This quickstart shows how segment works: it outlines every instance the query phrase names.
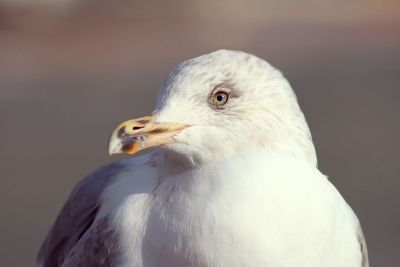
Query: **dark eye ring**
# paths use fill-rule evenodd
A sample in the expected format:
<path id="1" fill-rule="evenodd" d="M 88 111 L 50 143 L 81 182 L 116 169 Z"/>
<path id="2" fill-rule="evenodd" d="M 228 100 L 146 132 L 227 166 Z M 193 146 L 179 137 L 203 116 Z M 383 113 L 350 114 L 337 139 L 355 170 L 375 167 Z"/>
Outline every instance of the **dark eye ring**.
<path id="1" fill-rule="evenodd" d="M 215 106 L 220 107 L 221 107 L 227 103 L 230 96 L 227 92 L 220 90 L 218 90 L 212 94 L 211 101 Z"/>

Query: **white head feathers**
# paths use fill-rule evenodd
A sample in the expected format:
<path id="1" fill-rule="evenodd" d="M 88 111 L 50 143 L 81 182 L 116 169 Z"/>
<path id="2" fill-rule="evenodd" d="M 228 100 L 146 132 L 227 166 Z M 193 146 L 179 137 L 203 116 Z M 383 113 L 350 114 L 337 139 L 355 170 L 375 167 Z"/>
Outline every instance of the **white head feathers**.
<path id="1" fill-rule="evenodd" d="M 176 143 L 164 146 L 167 155 L 173 158 L 185 159 L 190 165 L 199 165 L 248 151 L 262 148 L 277 151 L 288 152 L 304 158 L 315 165 L 317 161 L 314 147 L 308 126 L 298 105 L 296 97 L 290 85 L 280 72 L 265 61 L 253 55 L 239 51 L 219 50 L 208 54 L 185 61 L 173 69 L 166 78 L 157 102 L 156 117 L 158 122 L 170 122 L 188 124 L 192 126 L 186 129 L 176 136 Z M 220 90 L 228 91 L 229 100 L 222 106 L 216 106 L 211 99 L 214 92 Z"/>

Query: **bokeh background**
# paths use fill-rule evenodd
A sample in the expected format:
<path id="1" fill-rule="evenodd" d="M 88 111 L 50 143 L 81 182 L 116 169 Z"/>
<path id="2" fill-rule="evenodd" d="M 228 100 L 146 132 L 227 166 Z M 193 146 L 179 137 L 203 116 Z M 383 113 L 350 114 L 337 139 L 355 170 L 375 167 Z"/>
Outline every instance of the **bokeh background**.
<path id="1" fill-rule="evenodd" d="M 0 0 L 0 231 L 0 267 L 35 266 L 35 255 L 42 240 L 75 183 L 94 169 L 116 159 L 107 157 L 107 140 L 111 131 L 119 121 L 151 113 L 156 94 L 166 73 L 176 64 L 186 59 L 221 48 L 238 49 L 253 53 L 264 58 L 282 70 L 293 86 L 311 127 L 319 157 L 320 169 L 327 174 L 356 212 L 361 220 L 368 243 L 372 266 L 399 266 L 400 238 L 400 141 L 400 2 L 396 0 L 339 0 L 269 1 L 265 0 L 207 1 L 183 0 L 179 1 L 69 0 Z"/>

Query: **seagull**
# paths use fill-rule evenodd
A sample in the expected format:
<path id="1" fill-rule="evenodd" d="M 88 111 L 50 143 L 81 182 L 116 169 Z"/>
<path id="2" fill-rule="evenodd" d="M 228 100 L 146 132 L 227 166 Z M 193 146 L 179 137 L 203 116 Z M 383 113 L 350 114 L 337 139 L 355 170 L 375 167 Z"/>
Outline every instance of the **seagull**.
<path id="1" fill-rule="evenodd" d="M 241 51 L 219 50 L 184 62 L 174 68 L 166 77 L 159 94 L 155 110 L 151 115 L 123 122 L 114 129 L 109 141 L 109 154 L 123 153 L 131 155 L 143 150 L 142 156 L 129 157 L 96 170 L 76 185 L 49 232 L 38 253 L 38 262 L 44 267 L 95 266 L 192 266 L 345 267 L 369 267 L 365 238 L 356 215 L 325 175 L 318 170 L 316 153 L 309 128 L 290 84 L 278 70 L 262 59 Z"/>

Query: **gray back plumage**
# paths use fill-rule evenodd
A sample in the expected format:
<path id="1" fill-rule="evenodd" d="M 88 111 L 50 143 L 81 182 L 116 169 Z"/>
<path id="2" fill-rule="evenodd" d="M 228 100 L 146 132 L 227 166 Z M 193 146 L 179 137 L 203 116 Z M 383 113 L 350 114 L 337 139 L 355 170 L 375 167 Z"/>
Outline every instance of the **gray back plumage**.
<path id="1" fill-rule="evenodd" d="M 362 256 L 362 267 L 369 267 L 369 263 L 367 247 L 365 238 L 363 232 L 361 228 L 361 226 L 360 225 L 357 232 L 357 236 L 360 246 L 360 248 Z"/>
<path id="2" fill-rule="evenodd" d="M 108 222 L 106 218 L 96 221 L 96 225 L 93 224 L 100 206 L 99 197 L 104 190 L 110 183 L 113 177 L 125 167 L 119 162 L 100 168 L 85 178 L 76 185 L 62 209 L 42 245 L 38 254 L 37 259 L 44 267 L 67 266 L 104 266 L 109 265 L 109 258 L 107 255 L 112 252 L 108 246 L 112 246 L 112 234 L 108 228 Z M 83 254 L 79 252 L 87 251 Z"/>

